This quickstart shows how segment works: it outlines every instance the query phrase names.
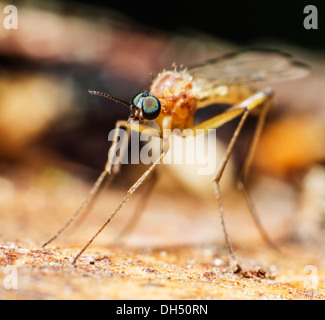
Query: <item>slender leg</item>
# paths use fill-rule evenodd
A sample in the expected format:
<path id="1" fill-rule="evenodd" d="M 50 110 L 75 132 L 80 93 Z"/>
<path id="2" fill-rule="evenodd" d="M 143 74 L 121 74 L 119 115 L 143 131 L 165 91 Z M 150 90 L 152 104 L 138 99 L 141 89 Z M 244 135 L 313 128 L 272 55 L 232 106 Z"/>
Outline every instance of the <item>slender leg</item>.
<path id="1" fill-rule="evenodd" d="M 235 131 L 222 161 L 214 179 L 215 192 L 218 203 L 222 226 L 224 233 L 227 246 L 230 256 L 232 260 L 231 265 L 234 272 L 239 272 L 241 269 L 234 254 L 226 229 L 224 218 L 224 212 L 221 200 L 220 187 L 219 183 L 235 143 L 249 112 L 257 107 L 269 102 L 273 94 L 272 89 L 265 89 L 267 90 L 257 92 L 243 101 L 235 105 L 221 114 L 216 116 L 193 127 L 193 129 L 203 129 L 206 131 L 210 129 L 217 128 L 231 120 L 241 115 L 241 119 Z M 249 153 L 245 167 L 249 167 L 253 151 L 256 146 L 258 135 L 254 139 L 252 146 Z M 261 118 L 258 131 L 260 131 L 265 118 Z"/>
<path id="2" fill-rule="evenodd" d="M 52 237 L 42 245 L 42 249 L 43 248 L 49 244 L 61 235 L 62 232 L 69 227 L 69 226 L 76 218 L 94 197 L 97 193 L 99 190 L 101 185 L 106 178 L 108 174 L 108 172 L 107 171 L 103 171 L 99 177 L 91 190 L 86 198 L 78 209 L 70 218 L 61 229 L 60 229 L 55 233 L 53 237 Z"/>
<path id="3" fill-rule="evenodd" d="M 270 107 L 271 102 L 272 94 L 270 94 L 267 99 L 262 106 L 261 112 L 259 116 L 255 131 L 243 166 L 238 184 L 238 188 L 243 194 L 245 198 L 251 215 L 262 237 L 267 244 L 272 248 L 277 251 L 279 251 L 279 249 L 273 242 L 269 237 L 266 231 L 262 225 L 260 220 L 258 216 L 254 205 L 250 198 L 245 184 L 252 161 L 256 148 L 258 142 L 261 135 L 262 129 L 264 125 L 267 113 Z"/>
<path id="4" fill-rule="evenodd" d="M 154 188 L 158 180 L 158 177 L 157 170 L 154 170 L 151 179 L 147 182 L 146 187 L 142 192 L 141 198 L 138 202 L 133 214 L 129 219 L 127 223 L 117 236 L 115 242 L 119 242 L 123 241 L 123 240 L 127 234 L 130 234 L 138 222 L 149 201 L 152 194 Z"/>
<path id="5" fill-rule="evenodd" d="M 114 164 L 112 168 L 112 173 L 105 182 L 104 182 L 99 190 L 93 197 L 81 214 L 78 220 L 77 219 L 72 227 L 72 228 L 77 229 L 79 226 L 81 224 L 91 211 L 94 203 L 96 202 L 96 200 L 99 196 L 102 190 L 107 188 L 110 185 L 116 174 L 120 172 L 121 162 L 117 162 L 119 163 Z M 123 140 L 121 144 L 120 151 L 120 155 L 124 155 L 127 150 L 128 145 L 130 137 L 129 133 L 129 129 L 130 128 L 126 127 L 127 133 L 127 138 L 123 135 Z M 107 168 L 107 163 L 106 166 Z"/>
<path id="6" fill-rule="evenodd" d="M 231 259 L 231 266 L 232 270 L 236 273 L 241 271 L 241 268 L 237 261 L 226 229 L 224 218 L 224 213 L 223 206 L 221 201 L 220 186 L 220 181 L 223 173 L 232 151 L 235 143 L 242 128 L 244 123 L 250 111 L 246 110 L 242 116 L 240 121 L 227 148 L 226 153 L 222 161 L 215 177 L 213 181 L 215 188 L 215 193 L 217 200 L 219 208 L 221 223 L 224 233 L 227 246 Z"/>
<path id="7" fill-rule="evenodd" d="M 116 153 L 116 149 L 118 137 L 118 132 L 121 127 L 127 127 L 127 121 L 117 121 L 115 128 L 115 134 L 113 138 L 112 145 L 110 149 L 107 162 L 105 166 L 105 170 L 101 173 L 88 195 L 81 205 L 65 224 L 62 228 L 57 231 L 54 236 L 47 241 L 42 245 L 43 248 L 60 236 L 64 230 L 66 230 L 70 225 L 85 208 L 94 200 L 100 189 L 103 183 L 109 175 L 112 180 L 112 173 L 114 174 L 118 172 L 119 168 L 119 163 L 113 166 L 114 160 Z M 148 128 L 142 128 L 140 125 L 138 129 L 140 132 Z"/>
<path id="8" fill-rule="evenodd" d="M 249 169 L 251 165 L 254 154 L 265 122 L 267 113 L 269 110 L 271 104 L 271 100 L 273 96 L 273 92 L 267 92 L 269 93 L 265 96 L 265 100 L 261 105 L 261 112 L 259 116 L 255 131 L 250 145 L 249 148 L 242 170 L 240 180 L 243 181 L 245 180 L 248 174 Z"/>
<path id="9" fill-rule="evenodd" d="M 136 182 L 128 191 L 126 195 L 114 211 L 105 222 L 102 226 L 96 233 L 87 243 L 78 254 L 77 254 L 72 263 L 74 265 L 83 252 L 84 252 L 95 239 L 103 230 L 110 222 L 116 215 L 129 199 L 131 196 L 143 182 L 156 166 L 160 163 L 163 158 L 166 152 L 162 152 L 160 156 L 149 168 Z"/>

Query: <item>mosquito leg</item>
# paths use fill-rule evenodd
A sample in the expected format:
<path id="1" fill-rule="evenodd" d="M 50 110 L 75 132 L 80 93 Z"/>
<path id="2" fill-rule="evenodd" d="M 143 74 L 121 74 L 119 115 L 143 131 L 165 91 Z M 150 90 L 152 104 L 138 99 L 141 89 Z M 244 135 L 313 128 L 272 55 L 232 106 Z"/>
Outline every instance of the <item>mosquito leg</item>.
<path id="1" fill-rule="evenodd" d="M 261 112 L 259 116 L 255 131 L 243 166 L 238 184 L 238 188 L 243 194 L 245 198 L 251 215 L 262 237 L 267 244 L 276 251 L 280 251 L 279 250 L 269 237 L 265 229 L 262 225 L 252 201 L 249 196 L 245 183 L 252 161 L 254 153 L 256 149 L 257 144 L 261 135 L 262 129 L 264 125 L 267 113 L 270 107 L 272 95 L 271 93 L 267 98 L 262 107 Z"/>
<path id="2" fill-rule="evenodd" d="M 112 170 L 115 154 L 116 156 L 116 149 L 119 129 L 123 126 L 125 126 L 125 121 L 117 121 L 115 134 L 113 138 L 112 145 L 109 152 L 108 160 L 106 164 L 105 169 L 100 175 L 90 191 L 86 198 L 81 205 L 77 210 L 64 225 L 64 226 L 55 233 L 53 237 L 52 237 L 42 245 L 43 248 L 60 236 L 64 230 L 66 230 L 70 225 L 77 217 L 83 210 L 85 208 L 92 202 L 99 191 L 101 186 L 109 175 L 112 180 Z M 115 169 L 113 173 L 118 172 Z"/>
<path id="3" fill-rule="evenodd" d="M 245 121 L 250 111 L 246 109 L 242 116 L 238 125 L 227 148 L 226 153 L 220 165 L 216 175 L 213 181 L 215 188 L 215 193 L 218 203 L 221 222 L 225 238 L 226 243 L 231 259 L 231 267 L 234 273 L 240 272 L 242 270 L 235 256 L 226 228 L 224 218 L 224 212 L 222 203 L 221 199 L 220 186 L 220 181 L 222 177 L 223 173 L 232 151 L 235 143 L 237 139 Z"/>
<path id="4" fill-rule="evenodd" d="M 264 89 L 266 90 L 256 92 L 251 96 L 222 113 L 195 126 L 191 129 L 204 129 L 207 133 L 209 129 L 218 128 L 236 117 L 241 116 L 240 122 L 234 133 L 223 160 L 220 165 L 219 169 L 214 180 L 215 186 L 216 197 L 218 201 L 221 218 L 221 221 L 224 232 L 228 250 L 232 259 L 233 269 L 238 272 L 240 268 L 234 255 L 233 250 L 226 231 L 224 220 L 222 202 L 221 204 L 220 188 L 219 183 L 228 160 L 234 144 L 242 128 L 244 122 L 249 112 L 254 109 L 264 105 L 265 110 L 262 109 L 263 116 L 261 116 L 256 133 L 251 145 L 245 164 L 244 163 L 243 177 L 247 176 L 246 175 L 252 159 L 253 153 L 265 119 L 267 109 L 265 106 L 269 104 L 273 95 L 273 89 Z M 238 185 L 244 190 L 245 188 L 243 183 Z M 245 179 L 241 179 L 242 182 Z M 254 220 L 258 222 L 258 219 Z"/>
<path id="5" fill-rule="evenodd" d="M 72 263 L 74 265 L 78 259 L 82 254 L 90 245 L 95 239 L 111 221 L 125 204 L 129 199 L 131 196 L 143 182 L 153 170 L 161 161 L 163 158 L 166 152 L 162 152 L 159 158 L 150 166 L 148 170 L 143 173 L 143 174 L 136 182 L 128 191 L 126 195 L 114 211 L 105 222 L 102 226 L 96 233 L 87 243 L 77 255 L 74 259 Z"/>
<path id="6" fill-rule="evenodd" d="M 154 170 L 151 179 L 147 182 L 146 187 L 142 192 L 141 198 L 138 202 L 133 214 L 129 219 L 127 223 L 117 236 L 115 241 L 118 242 L 124 241 L 123 240 L 127 234 L 130 234 L 138 222 L 149 201 L 152 194 L 154 188 L 158 180 L 158 175 L 157 170 Z"/>
<path id="7" fill-rule="evenodd" d="M 241 174 L 241 179 L 243 182 L 246 178 L 248 174 L 249 169 L 251 165 L 254 154 L 265 122 L 265 120 L 271 104 L 271 100 L 273 96 L 273 92 L 271 91 L 267 91 L 265 95 L 265 100 L 261 105 L 261 113 L 260 113 L 253 137 L 243 166 Z"/>
<path id="8" fill-rule="evenodd" d="M 273 249 L 278 252 L 280 252 L 280 250 L 273 242 L 269 237 L 258 216 L 254 206 L 247 192 L 247 190 L 245 185 L 241 180 L 238 184 L 239 191 L 243 191 L 242 192 L 246 200 L 250 213 L 252 216 L 261 235 L 265 242 Z"/>
<path id="9" fill-rule="evenodd" d="M 78 220 L 77 219 L 72 227 L 72 228 L 77 229 L 79 226 L 85 219 L 91 211 L 94 203 L 96 202 L 96 200 L 99 196 L 102 190 L 107 189 L 107 188 L 111 183 L 115 176 L 116 173 L 117 175 L 120 171 L 121 163 L 119 160 L 119 162 L 115 164 L 112 168 L 112 173 L 103 183 L 99 190 L 93 197 L 89 202 L 87 206 L 83 211 L 80 216 Z M 128 135 L 122 137 L 123 140 L 121 144 L 120 151 L 120 155 L 124 155 L 127 150 L 128 145 L 130 137 L 129 132 L 130 131 L 128 127 L 126 127 L 126 130 Z"/>

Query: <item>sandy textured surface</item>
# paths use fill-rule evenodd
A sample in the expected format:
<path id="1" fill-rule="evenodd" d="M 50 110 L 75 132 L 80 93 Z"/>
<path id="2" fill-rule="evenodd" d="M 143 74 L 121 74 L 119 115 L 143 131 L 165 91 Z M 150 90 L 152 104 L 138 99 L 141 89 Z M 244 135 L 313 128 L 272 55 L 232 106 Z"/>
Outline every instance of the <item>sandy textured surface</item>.
<path id="1" fill-rule="evenodd" d="M 40 176 L 26 176 L 25 185 L 2 178 L 2 194 L 8 195 L 2 199 L 0 255 L 0 299 L 325 299 L 324 280 L 324 259 L 321 251 L 314 245 L 286 243 L 284 230 L 289 230 L 287 219 L 268 220 L 270 234 L 278 237 L 282 253 L 277 253 L 263 244 L 249 216 L 241 209 L 236 214 L 235 195 L 230 195 L 224 206 L 228 208 L 229 231 L 244 272 L 233 275 L 228 265 L 229 258 L 224 246 L 217 211 L 213 210 L 215 203 L 206 200 L 202 202 L 185 194 L 171 196 L 160 192 L 156 193 L 134 231 L 125 239 L 124 244 L 115 240 L 116 235 L 130 216 L 130 210 L 139 198 L 140 192 L 120 215 L 81 257 L 75 266 L 71 266 L 72 259 L 104 220 L 107 213 L 113 208 L 124 193 L 119 190 L 105 191 L 94 211 L 77 229 L 42 250 L 41 244 L 59 228 L 81 202 L 89 187 L 82 181 L 62 173 L 59 179 L 52 179 L 48 172 L 46 181 Z M 318 282 L 316 287 L 311 286 L 309 265 L 313 266 Z M 33 188 L 27 184 L 33 181 Z"/>
<path id="2" fill-rule="evenodd" d="M 214 251 L 209 248 L 202 248 L 190 249 L 186 248 L 159 250 L 135 250 L 92 248 L 79 262 L 77 266 L 71 266 L 71 258 L 78 251 L 74 248 L 61 248 L 49 250 L 42 250 L 22 244 L 1 244 L 1 265 L 3 271 L 5 265 L 9 264 L 17 267 L 17 289 L 10 289 L 0 288 L 1 299 L 324 299 L 325 293 L 323 282 L 317 290 L 308 290 L 303 287 L 306 276 L 304 272 L 305 265 L 302 261 L 286 258 L 277 260 L 274 256 L 259 252 L 245 253 L 242 263 L 247 271 L 241 274 L 233 274 L 221 258 L 210 255 Z M 11 271 L 1 276 L 1 280 L 11 275 Z"/>

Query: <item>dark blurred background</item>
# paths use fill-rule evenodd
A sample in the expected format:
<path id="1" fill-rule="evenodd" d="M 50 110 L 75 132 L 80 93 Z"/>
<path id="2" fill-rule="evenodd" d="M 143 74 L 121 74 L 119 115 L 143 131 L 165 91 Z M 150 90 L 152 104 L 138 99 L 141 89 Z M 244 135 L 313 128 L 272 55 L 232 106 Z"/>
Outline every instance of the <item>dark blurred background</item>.
<path id="1" fill-rule="evenodd" d="M 324 22 L 325 3 L 321 1 L 307 1 L 301 0 L 293 1 L 267 0 L 262 2 L 253 0 L 242 1 L 215 0 L 217 1 L 193 1 L 133 2 L 127 3 L 119 2 L 92 1 L 87 2 L 94 4 L 116 10 L 123 13 L 138 23 L 170 32 L 200 31 L 226 41 L 231 41 L 238 44 L 246 45 L 259 40 L 271 39 L 289 42 L 296 45 L 313 49 L 323 49 L 325 45 L 324 33 L 325 29 Z M 311 32 L 303 27 L 304 9 L 308 5 L 315 5 L 318 10 L 318 29 Z M 86 1 L 76 2 L 77 3 L 87 3 Z"/>

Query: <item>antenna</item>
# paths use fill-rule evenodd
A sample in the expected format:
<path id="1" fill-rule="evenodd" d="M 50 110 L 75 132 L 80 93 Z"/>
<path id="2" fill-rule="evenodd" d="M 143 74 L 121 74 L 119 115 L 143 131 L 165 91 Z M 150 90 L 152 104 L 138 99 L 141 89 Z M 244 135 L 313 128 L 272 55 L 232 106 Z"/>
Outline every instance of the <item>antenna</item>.
<path id="1" fill-rule="evenodd" d="M 113 97 L 106 93 L 97 91 L 89 90 L 88 91 L 90 94 L 95 95 L 102 96 L 106 98 L 114 101 L 125 105 L 129 107 L 131 106 L 131 104 L 117 98 Z"/>

